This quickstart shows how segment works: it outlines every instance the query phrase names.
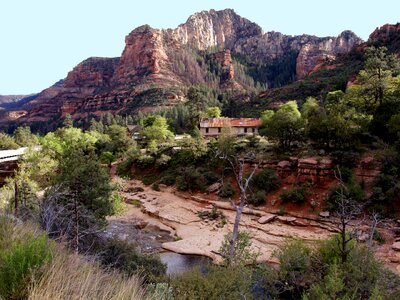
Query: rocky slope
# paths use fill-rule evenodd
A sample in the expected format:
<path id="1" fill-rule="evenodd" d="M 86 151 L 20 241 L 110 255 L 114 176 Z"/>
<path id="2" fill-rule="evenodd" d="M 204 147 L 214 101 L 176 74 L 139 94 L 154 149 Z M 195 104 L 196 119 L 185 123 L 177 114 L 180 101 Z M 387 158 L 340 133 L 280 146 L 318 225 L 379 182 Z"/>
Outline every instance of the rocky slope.
<path id="1" fill-rule="evenodd" d="M 137 110 L 157 105 L 169 105 L 172 100 L 183 99 L 182 89 L 193 84 L 207 84 L 210 88 L 220 91 L 229 89 L 242 90 L 254 89 L 255 83 L 259 82 L 269 84 L 268 80 L 254 74 L 247 74 L 246 70 L 260 66 L 266 70 L 289 52 L 293 54 L 295 68 L 290 71 L 300 79 L 317 69 L 320 64 L 328 60 L 334 60 L 338 54 L 346 53 L 362 42 L 353 32 L 345 31 L 337 37 L 321 38 L 309 35 L 289 36 L 276 32 L 263 32 L 258 25 L 238 15 L 230 9 L 220 11 L 204 11 L 190 16 L 186 23 L 180 25 L 175 29 L 154 29 L 147 25 L 136 28 L 125 38 L 125 47 L 120 58 L 90 58 L 77 65 L 67 76 L 65 80 L 43 91 L 24 108 L 29 112 L 20 121 L 44 121 L 69 113 L 77 117 L 103 113 L 105 111 Z M 235 67 L 243 71 L 239 74 L 235 74 Z"/>
<path id="2" fill-rule="evenodd" d="M 395 24 L 386 24 L 381 27 L 376 29 L 369 37 L 369 43 L 370 43 L 376 46 L 385 46 L 392 52 L 394 52 L 400 55 L 400 23 Z"/>
<path id="3" fill-rule="evenodd" d="M 30 97 L 33 95 L 0 95 L 0 110 L 5 109 L 16 107 L 20 104 L 21 100 L 28 98 L 26 97 Z"/>

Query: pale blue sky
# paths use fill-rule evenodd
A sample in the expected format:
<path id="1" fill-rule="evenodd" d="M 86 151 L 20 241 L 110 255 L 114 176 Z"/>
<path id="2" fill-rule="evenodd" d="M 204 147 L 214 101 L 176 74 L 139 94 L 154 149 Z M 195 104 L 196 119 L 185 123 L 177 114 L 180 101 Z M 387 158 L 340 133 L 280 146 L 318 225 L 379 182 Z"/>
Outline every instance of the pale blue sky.
<path id="1" fill-rule="evenodd" d="M 379 1 L 365 0 L 334 0 L 328 1 L 318 0 L 273 0 L 213 0 L 140 0 L 11 0 L 0 0 L 0 94 L 25 94 L 41 91 L 65 76 L 79 62 L 91 56 L 102 56 L 111 57 L 120 56 L 124 46 L 124 37 L 137 26 L 148 24 L 156 28 L 173 28 L 182 23 L 193 13 L 202 10 L 232 8 L 240 15 L 257 23 L 266 31 L 279 31 L 285 34 L 297 35 L 305 33 L 319 36 L 338 35 L 342 30 L 350 29 L 364 39 L 378 26 L 388 23 L 396 23 L 400 21 L 400 0 Z"/>

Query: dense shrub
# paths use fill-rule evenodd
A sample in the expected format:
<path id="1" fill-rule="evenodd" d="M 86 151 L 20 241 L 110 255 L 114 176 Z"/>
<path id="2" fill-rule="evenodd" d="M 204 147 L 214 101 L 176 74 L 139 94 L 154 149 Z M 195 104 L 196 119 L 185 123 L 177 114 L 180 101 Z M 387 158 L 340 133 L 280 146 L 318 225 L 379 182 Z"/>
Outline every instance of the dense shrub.
<path id="1" fill-rule="evenodd" d="M 23 233 L 15 239 L 10 240 L 2 246 L 8 246 L 0 248 L 0 298 L 3 297 L 7 299 L 18 299 L 25 298 L 28 291 L 28 285 L 34 274 L 44 265 L 51 260 L 53 247 L 52 246 L 46 235 L 41 234 L 39 235 L 28 232 Z"/>
<path id="2" fill-rule="evenodd" d="M 96 249 L 100 254 L 100 260 L 103 265 L 113 268 L 119 269 L 129 275 L 140 274 L 148 281 L 154 281 L 156 277 L 164 275 L 166 271 L 166 265 L 163 264 L 158 256 L 141 254 L 136 248 L 136 246 L 125 241 L 114 239 L 110 239 L 102 243 L 101 248 Z"/>
<path id="3" fill-rule="evenodd" d="M 207 188 L 206 181 L 204 177 L 198 170 L 191 166 L 187 167 L 184 167 L 179 170 L 179 174 L 181 175 L 176 178 L 176 184 L 178 189 L 184 191 L 189 191 L 198 190 L 203 191 Z"/>
<path id="4" fill-rule="evenodd" d="M 119 215 L 120 215 L 125 212 L 126 208 L 123 197 L 117 192 L 113 192 L 111 196 L 112 208 L 112 214 Z"/>
<path id="5" fill-rule="evenodd" d="M 161 184 L 164 184 L 168 186 L 174 185 L 176 180 L 176 175 L 172 174 L 168 174 L 164 176 L 163 176 L 160 181 Z"/>
<path id="6" fill-rule="evenodd" d="M 174 277 L 171 283 L 173 288 L 173 293 L 176 299 L 197 299 L 201 300 L 212 299 L 251 299 L 251 282 L 250 278 L 251 274 L 248 269 L 242 268 L 228 268 L 216 266 L 211 266 L 209 270 L 205 273 L 198 269 L 194 269 L 180 274 Z"/>
<path id="7" fill-rule="evenodd" d="M 350 168 L 341 166 L 338 171 L 339 171 L 337 175 L 338 176 L 340 176 L 342 181 L 345 183 L 351 184 L 353 181 L 353 174 L 351 169 Z"/>
<path id="8" fill-rule="evenodd" d="M 205 171 L 203 174 L 204 177 L 207 185 L 210 185 L 218 181 L 219 180 L 219 176 L 215 173 L 211 171 Z"/>
<path id="9" fill-rule="evenodd" d="M 350 251 L 347 263 L 339 264 L 340 258 L 340 249 L 338 249 L 337 236 L 331 238 L 321 243 L 317 250 L 315 257 L 314 265 L 319 264 L 319 273 L 323 276 L 322 280 L 314 282 L 309 291 L 306 299 L 324 299 L 327 297 L 334 297 L 339 295 L 345 299 L 397 299 L 400 293 L 399 282 L 399 278 L 389 271 L 385 269 L 383 265 L 368 248 L 353 241 L 349 246 Z"/>
<path id="10" fill-rule="evenodd" d="M 258 188 L 263 190 L 267 193 L 271 191 L 273 191 L 279 188 L 281 184 L 280 180 L 276 175 L 274 170 L 268 169 L 266 169 L 254 175 L 253 180 L 254 185 Z"/>
<path id="11" fill-rule="evenodd" d="M 158 183 L 156 182 L 152 184 L 152 189 L 155 191 L 160 191 L 160 188 Z"/>
<path id="12" fill-rule="evenodd" d="M 148 167 L 155 163 L 155 158 L 153 156 L 149 155 L 141 155 L 136 159 L 136 163 L 138 167 L 143 169 Z"/>
<path id="13" fill-rule="evenodd" d="M 300 296 L 310 283 L 314 281 L 315 274 L 311 271 L 311 250 L 303 241 L 297 240 L 292 240 L 284 243 L 284 244 L 279 250 L 274 253 L 274 255 L 280 262 L 279 275 L 280 280 L 286 284 L 285 290 L 286 288 L 294 300 L 295 299 Z"/>
<path id="14" fill-rule="evenodd" d="M 117 171 L 116 169 L 118 175 L 124 177 L 131 177 L 131 169 L 134 162 L 134 159 L 132 158 L 128 158 L 120 163 L 117 167 Z"/>
<path id="15" fill-rule="evenodd" d="M 224 198 L 228 198 L 234 196 L 235 192 L 235 191 L 230 181 L 228 181 L 221 189 L 219 193 L 219 196 Z"/>
<path id="16" fill-rule="evenodd" d="M 266 203 L 266 194 L 264 190 L 260 190 L 255 193 L 249 198 L 248 203 L 255 205 L 253 206 L 258 206 L 262 205 Z"/>
<path id="17" fill-rule="evenodd" d="M 156 174 L 151 174 L 143 176 L 142 180 L 143 184 L 148 185 L 150 185 L 154 183 L 157 179 L 158 178 Z"/>
<path id="18" fill-rule="evenodd" d="M 295 187 L 290 190 L 283 190 L 280 196 L 282 202 L 291 202 L 296 204 L 300 204 L 304 202 L 306 199 L 306 194 L 307 192 L 305 187 L 304 187 L 298 186 L 300 187 Z"/>
<path id="19" fill-rule="evenodd" d="M 360 202 L 364 199 L 365 195 L 364 191 L 359 184 L 348 184 L 343 187 L 339 186 L 338 186 L 334 188 L 330 191 L 329 196 L 327 201 L 328 209 L 330 210 L 334 210 L 336 209 L 341 197 L 345 197 L 345 198 L 355 202 Z"/>
<path id="20" fill-rule="evenodd" d="M 176 179 L 176 183 L 177 189 L 183 191 L 187 191 L 189 188 L 188 183 L 186 182 L 184 177 L 182 176 L 177 176 Z"/>

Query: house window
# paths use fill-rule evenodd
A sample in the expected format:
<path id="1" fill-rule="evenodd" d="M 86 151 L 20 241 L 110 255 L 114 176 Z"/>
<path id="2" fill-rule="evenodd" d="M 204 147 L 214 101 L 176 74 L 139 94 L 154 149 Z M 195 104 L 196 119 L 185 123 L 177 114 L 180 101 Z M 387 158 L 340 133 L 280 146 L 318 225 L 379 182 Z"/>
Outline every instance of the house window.
<path id="1" fill-rule="evenodd" d="M 255 128 L 252 128 L 252 132 L 255 133 Z"/>
<path id="2" fill-rule="evenodd" d="M 218 133 L 221 133 L 221 128 L 218 128 Z"/>
<path id="3" fill-rule="evenodd" d="M 247 133 L 247 128 L 244 128 L 244 132 Z"/>
<path id="4" fill-rule="evenodd" d="M 206 128 L 206 133 L 209 133 L 209 128 Z"/>

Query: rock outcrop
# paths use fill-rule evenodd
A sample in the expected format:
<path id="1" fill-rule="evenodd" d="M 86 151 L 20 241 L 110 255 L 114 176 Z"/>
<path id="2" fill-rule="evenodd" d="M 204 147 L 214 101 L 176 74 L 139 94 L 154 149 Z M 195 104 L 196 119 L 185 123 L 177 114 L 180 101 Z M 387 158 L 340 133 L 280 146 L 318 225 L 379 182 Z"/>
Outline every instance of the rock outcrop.
<path id="1" fill-rule="evenodd" d="M 353 32 L 349 31 L 343 31 L 338 37 L 322 39 L 319 43 L 308 43 L 301 47 L 296 63 L 296 68 L 297 78 L 301 79 L 310 74 L 316 71 L 325 63 L 336 59 L 337 55 L 350 52 L 354 46 L 359 44 L 363 41 L 357 37 Z"/>
<path id="2" fill-rule="evenodd" d="M 21 121 L 43 121 L 69 113 L 76 117 L 80 117 L 107 111 L 118 112 L 127 108 L 135 110 L 144 109 L 143 106 L 161 105 L 171 105 L 171 99 L 179 99 L 183 96 L 178 92 L 193 84 L 206 84 L 220 90 L 234 89 L 243 91 L 247 88 L 236 76 L 233 61 L 233 55 L 245 57 L 248 61 L 265 65 L 271 64 L 287 53 L 298 53 L 296 67 L 299 79 L 315 70 L 323 61 L 335 59 L 336 55 L 347 52 L 362 41 L 351 32 L 345 32 L 337 37 L 321 38 L 309 35 L 289 36 L 276 32 L 263 32 L 260 26 L 238 15 L 231 9 L 218 11 L 212 10 L 197 13 L 189 17 L 187 22 L 174 29 L 154 29 L 147 25 L 136 28 L 125 38 L 125 47 L 120 58 L 90 58 L 77 65 L 67 76 L 65 80 L 43 91 L 26 106 L 28 115 L 21 117 Z M 223 71 L 219 73 L 213 69 L 211 60 L 217 61 Z M 240 74 L 241 79 L 250 74 Z M 159 99 L 150 103 L 153 99 Z"/>
<path id="3" fill-rule="evenodd" d="M 400 23 L 395 24 L 386 24 L 381 27 L 376 29 L 369 37 L 368 42 L 373 45 L 378 46 L 384 46 L 388 47 L 391 51 L 396 53 L 400 56 Z"/>

